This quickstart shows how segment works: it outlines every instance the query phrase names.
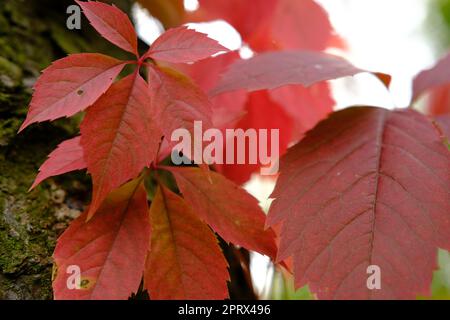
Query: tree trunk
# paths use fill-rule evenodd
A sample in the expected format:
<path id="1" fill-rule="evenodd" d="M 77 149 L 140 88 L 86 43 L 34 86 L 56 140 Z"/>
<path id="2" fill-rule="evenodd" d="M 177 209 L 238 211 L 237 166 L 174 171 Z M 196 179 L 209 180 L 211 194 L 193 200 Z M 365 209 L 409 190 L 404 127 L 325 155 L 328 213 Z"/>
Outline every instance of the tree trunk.
<path id="1" fill-rule="evenodd" d="M 66 8 L 75 2 L 68 0 L 53 1 L 49 0 L 2 0 L 0 7 L 0 299 L 52 299 L 51 285 L 52 261 L 51 257 L 57 237 L 72 219 L 78 215 L 83 209 L 90 186 L 85 174 L 73 174 L 50 180 L 29 193 L 28 190 L 46 156 L 60 142 L 77 134 L 77 125 L 80 118 L 59 120 L 51 124 L 47 123 L 32 126 L 17 136 L 17 131 L 25 117 L 33 86 L 41 70 L 57 59 L 74 52 L 101 52 L 123 57 L 123 54 L 96 35 L 85 19 L 82 23 L 82 30 L 66 30 Z M 113 1 L 125 11 L 130 12 L 131 0 Z"/>

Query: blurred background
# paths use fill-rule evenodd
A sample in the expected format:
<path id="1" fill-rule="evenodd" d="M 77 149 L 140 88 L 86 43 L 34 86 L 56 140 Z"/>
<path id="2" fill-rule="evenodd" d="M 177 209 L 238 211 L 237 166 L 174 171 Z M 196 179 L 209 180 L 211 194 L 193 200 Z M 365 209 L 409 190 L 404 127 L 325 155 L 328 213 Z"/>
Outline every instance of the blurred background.
<path id="1" fill-rule="evenodd" d="M 448 50 L 450 43 L 450 0 L 316 0 L 329 14 L 330 21 L 336 32 L 345 42 L 345 49 L 327 49 L 331 53 L 335 53 L 343 56 L 360 68 L 392 74 L 392 80 L 389 91 L 370 74 L 361 74 L 354 77 L 331 81 L 332 94 L 336 104 L 334 108 L 338 109 L 353 105 L 373 105 L 391 109 L 408 107 L 411 100 L 413 78 L 421 71 L 434 65 L 441 56 Z M 287 272 L 276 270 L 266 257 L 252 253 L 250 265 L 253 284 L 260 297 L 264 299 L 314 299 L 307 287 L 295 291 L 292 278 Z M 190 27 L 207 34 L 231 50 L 238 50 L 242 58 L 249 58 L 254 54 L 235 29 L 224 20 L 215 20 L 207 23 L 189 23 Z M 150 45 L 164 30 L 162 24 L 137 3 L 133 9 L 134 18 L 140 37 Z M 450 254 L 442 249 L 439 253 L 440 270 L 435 272 L 432 288 L 433 298 L 450 299 Z M 273 189 L 274 181 L 267 181 L 253 175 L 252 179 L 244 187 L 261 202 L 261 206 L 267 211 L 270 205 L 269 197 Z M 195 12 L 199 6 L 198 0 L 184 0 L 185 10 Z M 425 108 L 427 96 L 418 104 L 417 108 Z"/>

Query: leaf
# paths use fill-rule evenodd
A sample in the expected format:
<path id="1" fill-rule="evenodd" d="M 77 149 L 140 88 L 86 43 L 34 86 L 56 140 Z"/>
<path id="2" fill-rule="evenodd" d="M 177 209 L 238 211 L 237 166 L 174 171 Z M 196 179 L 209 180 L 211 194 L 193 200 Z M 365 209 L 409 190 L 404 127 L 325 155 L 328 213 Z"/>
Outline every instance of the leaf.
<path id="1" fill-rule="evenodd" d="M 293 129 L 293 138 L 290 142 L 300 140 L 306 132 L 313 128 L 320 121 L 326 118 L 333 110 L 335 104 L 329 83 L 321 82 L 307 88 L 300 85 L 295 85 L 285 86 L 269 91 L 270 99 L 280 105 L 287 114 L 291 117 L 295 127 Z"/>
<path id="2" fill-rule="evenodd" d="M 100 2 L 89 1 L 85 2 L 75 0 L 78 5 L 83 9 L 83 12 L 93 27 L 99 32 L 101 36 L 124 50 L 132 53 L 138 56 L 137 41 L 137 36 L 134 28 L 130 20 L 126 14 L 114 5 L 110 5 Z"/>
<path id="3" fill-rule="evenodd" d="M 35 92 L 31 101 L 29 111 L 26 119 L 19 131 L 20 132 L 32 123 L 53 120 L 58 118 L 71 116 L 85 109 L 91 105 L 110 87 L 114 80 L 125 66 L 125 62 L 113 58 L 105 55 L 92 53 L 85 53 L 83 54 L 73 54 L 56 61 L 50 66 L 44 70 L 34 87 Z"/>
<path id="4" fill-rule="evenodd" d="M 205 172 L 198 168 L 192 167 L 164 167 L 164 169 L 170 171 L 174 176 L 186 202 L 194 209 L 196 214 L 204 221 L 210 225 L 214 231 L 218 233 L 224 240 L 243 247 L 249 250 L 253 250 L 270 257 L 274 257 L 276 252 L 276 247 L 274 239 L 274 234 L 272 230 L 264 230 L 265 215 L 259 206 L 257 200 L 241 188 L 221 175 L 213 171 Z"/>
<path id="5" fill-rule="evenodd" d="M 273 141 L 271 139 L 271 129 L 279 129 L 278 149 L 279 155 L 284 154 L 292 137 L 292 133 L 294 124 L 292 120 L 279 104 L 275 103 L 270 97 L 268 91 L 257 91 L 249 94 L 246 106 L 247 114 L 236 124 L 235 128 L 239 128 L 243 130 L 258 130 L 262 129 L 267 130 L 267 142 L 261 139 L 257 133 L 257 146 L 267 143 L 268 156 L 271 156 L 270 152 Z M 235 140 L 234 147 L 234 164 L 229 164 L 217 165 L 219 171 L 229 179 L 239 184 L 247 182 L 251 177 L 252 173 L 259 173 L 261 163 L 251 164 L 249 160 L 249 153 L 252 151 L 247 140 L 245 145 L 246 159 L 245 164 L 238 164 L 237 160 L 238 148 L 238 144 Z M 227 157 L 226 146 L 224 146 L 223 154 L 225 160 Z M 274 160 L 279 161 L 279 159 Z"/>
<path id="6" fill-rule="evenodd" d="M 183 71 L 186 74 L 205 92 L 210 91 L 218 82 L 222 73 L 229 65 L 235 61 L 240 60 L 239 53 L 235 51 L 208 58 L 193 64 L 180 64 L 176 66 L 177 70 Z M 243 90 L 226 93 L 210 98 L 212 106 L 212 121 L 215 128 L 224 128 L 236 123 L 245 113 L 245 105 L 247 98 L 247 92 Z"/>
<path id="7" fill-rule="evenodd" d="M 188 21 L 193 21 L 200 22 L 224 19 L 235 28 L 241 35 L 244 41 L 248 43 L 252 36 L 259 31 L 261 25 L 270 20 L 272 14 L 276 6 L 277 0 L 255 0 L 251 1 L 231 0 L 199 0 L 199 9 L 185 19 Z"/>
<path id="8" fill-rule="evenodd" d="M 58 240 L 54 255 L 57 267 L 57 273 L 53 285 L 55 299 L 60 300 L 72 299 L 81 300 L 111 300 L 126 299 L 138 289 L 144 269 L 145 259 L 150 239 L 150 229 L 147 200 L 145 191 L 140 178 L 125 185 L 111 194 L 94 217 L 86 223 L 87 211 L 73 222 Z M 71 273 L 66 273 L 68 266 L 78 266 L 81 271 L 81 289 L 68 289 L 67 284 L 70 280 Z"/>
<path id="9" fill-rule="evenodd" d="M 250 45 L 254 50 L 259 51 L 295 49 L 300 49 L 318 51 L 322 51 L 331 46 L 336 47 L 345 47 L 344 41 L 335 34 L 330 22 L 326 11 L 316 1 L 310 0 L 278 0 L 275 7 L 271 13 L 271 19 L 264 21 L 259 33 L 254 34 L 250 40 Z"/>
<path id="10" fill-rule="evenodd" d="M 30 190 L 35 188 L 39 184 L 46 179 L 50 177 L 60 175 L 69 172 L 77 170 L 85 169 L 87 166 L 83 156 L 83 150 L 80 143 L 80 136 L 73 138 L 65 141 L 58 145 L 58 147 L 49 155 L 47 160 L 42 165 L 39 170 L 39 172 Z"/>
<path id="11" fill-rule="evenodd" d="M 281 238 L 277 260 L 283 260 L 292 255 L 294 262 L 295 287 L 301 287 L 306 284 L 322 299 L 414 299 L 416 295 L 429 293 L 432 273 L 436 266 L 437 247 L 450 249 L 450 154 L 441 142 L 432 125 L 426 117 L 411 110 L 400 110 L 392 111 L 371 107 L 356 107 L 337 112 L 308 133 L 304 139 L 290 150 L 281 162 L 281 173 L 272 197 L 275 199 L 270 209 L 267 224 L 271 226 L 282 222 Z M 368 277 L 367 270 L 368 265 L 378 265 L 381 270 L 381 290 L 369 290 L 366 285 Z"/>
<path id="12" fill-rule="evenodd" d="M 152 231 L 151 249 L 147 258 L 144 280 L 144 286 L 149 292 L 151 299 L 174 299 L 178 300 L 195 299 L 223 299 L 228 298 L 227 280 L 229 280 L 227 265 L 214 234 L 207 225 L 200 221 L 183 199 L 162 185 L 158 190 L 152 204 L 150 212 Z"/>
<path id="13" fill-rule="evenodd" d="M 148 52 L 144 56 L 144 58 L 152 58 L 156 60 L 160 60 L 175 63 L 184 63 L 193 62 L 207 58 L 214 54 L 223 51 L 228 51 L 228 49 L 219 44 L 216 40 L 209 38 L 207 35 L 188 28 L 185 26 L 170 29 L 157 38 L 151 46 Z"/>
<path id="14" fill-rule="evenodd" d="M 300 84 L 307 87 L 319 82 L 357 74 L 365 71 L 355 67 L 342 58 L 322 52 L 300 51 L 284 51 L 282 52 L 270 52 L 257 55 L 247 60 L 242 60 L 232 64 L 223 76 L 220 82 L 211 92 L 212 95 L 240 89 L 246 89 L 249 91 L 254 91 L 266 89 L 274 89 L 285 85 L 294 84 Z"/>
<path id="15" fill-rule="evenodd" d="M 155 117 L 159 123 L 163 124 L 162 129 L 169 140 L 173 131 L 179 128 L 185 128 L 193 133 L 194 121 L 202 121 L 204 130 L 212 126 L 211 113 L 211 104 L 205 93 L 199 88 L 186 76 L 175 70 L 168 68 L 150 66 L 148 69 L 148 77 L 151 101 L 151 105 L 155 107 Z"/>
<path id="16" fill-rule="evenodd" d="M 435 66 L 428 70 L 423 71 L 415 77 L 413 85 L 413 101 L 415 100 L 426 91 L 430 89 L 437 88 L 446 85 L 450 84 L 450 52 L 438 62 L 437 62 Z"/>
<path id="17" fill-rule="evenodd" d="M 434 116 L 438 116 L 443 115 L 450 114 L 450 83 L 449 85 L 445 85 L 432 89 L 428 90 L 429 97 L 426 102 L 426 110 L 427 114 Z"/>
<path id="18" fill-rule="evenodd" d="M 109 193 L 130 179 L 136 178 L 145 166 L 149 166 L 156 156 L 162 134 L 156 124 L 156 120 L 145 80 L 137 72 L 115 83 L 108 92 L 97 101 L 88 111 L 81 125 L 81 142 L 85 155 L 88 171 L 92 175 L 93 183 L 93 195 L 88 215 L 90 219 Z"/>
<path id="19" fill-rule="evenodd" d="M 202 22 L 222 19 L 231 24 L 240 34 L 244 42 L 248 44 L 252 50 L 260 52 L 269 50 L 290 49 L 303 49 L 321 51 L 330 46 L 343 47 L 344 43 L 334 32 L 324 9 L 313 0 L 255 0 L 251 1 L 231 0 L 199 0 L 200 8 L 185 18 L 185 22 L 192 21 Z"/>

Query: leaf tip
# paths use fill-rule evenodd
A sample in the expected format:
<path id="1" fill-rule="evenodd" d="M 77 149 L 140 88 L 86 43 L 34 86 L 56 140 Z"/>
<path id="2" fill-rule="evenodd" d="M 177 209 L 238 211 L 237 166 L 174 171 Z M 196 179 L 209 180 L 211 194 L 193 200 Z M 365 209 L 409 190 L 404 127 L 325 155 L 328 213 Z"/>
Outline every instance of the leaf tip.
<path id="1" fill-rule="evenodd" d="M 19 129 L 17 133 L 20 134 L 24 129 L 28 127 L 31 123 L 28 119 L 28 117 L 22 124 Z"/>
<path id="2" fill-rule="evenodd" d="M 29 188 L 27 192 L 30 192 L 36 188 L 34 187 L 37 187 L 40 183 L 42 181 L 39 181 L 39 175 L 38 175 L 30 188 Z"/>

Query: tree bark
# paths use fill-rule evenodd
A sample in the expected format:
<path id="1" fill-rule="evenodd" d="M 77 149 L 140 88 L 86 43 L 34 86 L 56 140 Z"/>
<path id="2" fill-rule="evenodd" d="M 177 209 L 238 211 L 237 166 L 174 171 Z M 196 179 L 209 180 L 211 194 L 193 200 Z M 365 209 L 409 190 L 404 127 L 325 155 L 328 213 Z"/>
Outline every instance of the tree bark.
<path id="1" fill-rule="evenodd" d="M 85 174 L 72 174 L 49 180 L 29 193 L 28 190 L 46 156 L 60 142 L 77 134 L 77 126 L 80 118 L 58 120 L 52 124 L 47 123 L 32 126 L 17 136 L 17 131 L 25 117 L 32 90 L 32 86 L 42 70 L 53 61 L 75 52 L 103 52 L 122 58 L 124 54 L 99 37 L 83 18 L 81 30 L 67 30 L 66 25 L 66 8 L 75 3 L 70 0 L 53 1 L 49 0 L 2 0 L 0 7 L 0 299 L 52 299 L 51 278 L 53 261 L 51 257 L 57 237 L 65 228 L 70 220 L 80 214 L 89 192 L 90 184 Z M 131 0 L 113 1 L 125 11 L 130 12 Z"/>

